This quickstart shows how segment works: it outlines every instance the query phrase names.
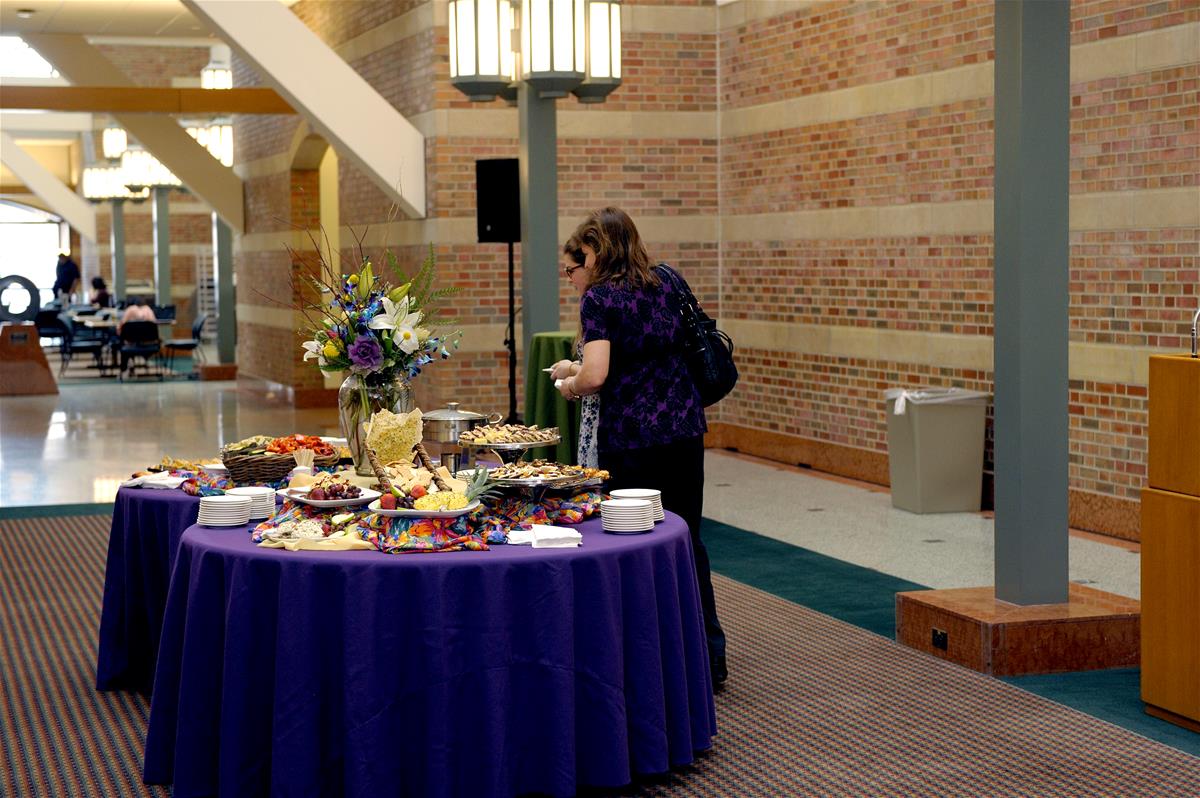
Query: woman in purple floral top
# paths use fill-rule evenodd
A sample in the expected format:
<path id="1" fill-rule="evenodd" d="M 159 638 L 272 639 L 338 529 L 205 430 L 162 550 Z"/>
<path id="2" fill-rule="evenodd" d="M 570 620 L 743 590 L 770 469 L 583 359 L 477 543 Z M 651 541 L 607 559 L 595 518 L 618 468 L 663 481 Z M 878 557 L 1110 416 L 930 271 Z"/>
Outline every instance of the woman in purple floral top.
<path id="1" fill-rule="evenodd" d="M 679 353 L 680 317 L 668 289 L 660 282 L 632 219 L 622 210 L 610 207 L 592 213 L 573 233 L 582 254 L 586 281 L 580 308 L 583 363 L 563 380 L 560 390 L 569 401 L 595 394 L 601 396 L 597 442 L 600 467 L 611 472 L 610 488 L 659 488 L 665 508 L 682 516 L 690 529 L 715 686 L 726 679 L 725 636 L 717 618 L 708 557 L 700 535 L 704 480 L 703 433 L 707 430 L 702 401 Z"/>

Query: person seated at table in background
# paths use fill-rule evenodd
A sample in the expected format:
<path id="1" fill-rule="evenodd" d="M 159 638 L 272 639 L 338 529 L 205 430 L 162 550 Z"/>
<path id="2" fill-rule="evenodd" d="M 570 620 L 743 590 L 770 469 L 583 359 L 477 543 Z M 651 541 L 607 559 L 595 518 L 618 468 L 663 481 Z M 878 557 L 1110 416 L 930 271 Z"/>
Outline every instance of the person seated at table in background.
<path id="1" fill-rule="evenodd" d="M 102 277 L 97 276 L 92 279 L 91 284 L 93 290 L 91 296 L 91 304 L 99 308 L 106 308 L 112 306 L 112 298 Z"/>
<path id="2" fill-rule="evenodd" d="M 59 253 L 56 268 L 56 279 L 52 288 L 54 299 L 62 301 L 62 305 L 65 309 L 69 302 L 69 296 L 74 292 L 81 275 L 78 265 L 65 253 Z"/>
<path id="3" fill-rule="evenodd" d="M 603 410 L 598 419 L 597 445 L 600 467 L 610 472 L 610 488 L 648 488 L 660 490 L 664 508 L 680 515 L 689 527 L 702 605 L 714 686 L 719 689 L 728 677 L 725 636 L 717 616 L 708 555 L 700 536 L 704 481 L 704 434 L 707 429 L 702 400 L 679 352 L 683 333 L 680 315 L 673 307 L 668 287 L 660 280 L 631 218 L 620 208 L 606 207 L 591 214 L 572 234 L 584 258 L 581 270 L 571 272 L 572 282 L 578 274 L 584 286 L 580 305 L 582 364 L 576 373 L 564 378 L 559 390 L 569 400 L 600 394 Z"/>
<path id="4" fill-rule="evenodd" d="M 139 296 L 131 297 L 129 306 L 125 310 L 118 325 L 118 331 L 129 321 L 145 321 L 156 322 L 156 317 L 154 312 L 146 303 L 143 297 Z"/>
<path id="5" fill-rule="evenodd" d="M 599 468 L 598 453 L 596 447 L 600 398 L 598 393 L 582 397 L 577 455 L 578 464 L 585 467 Z M 560 261 L 563 273 L 581 297 L 587 287 L 587 272 L 584 267 L 585 257 L 578 240 L 572 237 L 563 246 Z M 574 347 L 576 360 L 562 360 L 552 365 L 551 380 L 564 380 L 577 374 L 582 366 L 583 341 L 581 328 L 577 333 Z"/>

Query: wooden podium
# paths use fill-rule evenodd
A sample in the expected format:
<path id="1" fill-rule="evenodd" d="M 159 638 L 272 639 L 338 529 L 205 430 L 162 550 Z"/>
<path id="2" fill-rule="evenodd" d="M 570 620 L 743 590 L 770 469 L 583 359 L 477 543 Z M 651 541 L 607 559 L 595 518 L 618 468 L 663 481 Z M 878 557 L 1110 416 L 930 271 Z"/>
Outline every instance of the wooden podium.
<path id="1" fill-rule="evenodd" d="M 1183 355 L 1150 357 L 1148 487 L 1142 491 L 1141 520 L 1141 693 L 1147 713 L 1200 732 L 1200 359 Z"/>
<path id="2" fill-rule="evenodd" d="M 58 386 L 41 346 L 36 326 L 32 324 L 12 324 L 7 322 L 0 325 L 0 396 L 58 394 Z"/>

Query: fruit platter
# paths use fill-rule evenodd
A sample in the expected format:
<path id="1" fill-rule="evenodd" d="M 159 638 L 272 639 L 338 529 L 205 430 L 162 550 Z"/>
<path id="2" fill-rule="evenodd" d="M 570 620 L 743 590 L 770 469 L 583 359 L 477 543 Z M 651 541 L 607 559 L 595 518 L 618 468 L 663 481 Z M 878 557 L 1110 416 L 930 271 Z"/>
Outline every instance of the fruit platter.
<path id="1" fill-rule="evenodd" d="M 368 510 L 390 517 L 439 518 L 452 518 L 469 513 L 480 506 L 481 500 L 489 495 L 490 489 L 487 470 L 481 468 L 471 472 L 460 472 L 461 478 L 452 477 L 445 467 L 431 468 L 404 463 L 383 467 L 380 476 L 380 488 L 383 494 L 368 506 Z"/>
<path id="2" fill-rule="evenodd" d="M 322 473 L 315 476 L 301 474 L 292 479 L 287 488 L 276 491 L 283 499 L 321 508 L 351 507 L 366 504 L 380 497 L 380 492 L 373 490 L 359 487 L 340 475 L 328 473 Z"/>

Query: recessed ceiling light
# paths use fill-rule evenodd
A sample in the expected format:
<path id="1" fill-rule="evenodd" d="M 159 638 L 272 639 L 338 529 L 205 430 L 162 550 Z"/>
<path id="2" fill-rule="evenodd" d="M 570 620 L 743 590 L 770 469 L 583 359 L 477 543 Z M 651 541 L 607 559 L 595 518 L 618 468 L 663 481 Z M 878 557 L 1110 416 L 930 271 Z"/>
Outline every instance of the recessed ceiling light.
<path id="1" fill-rule="evenodd" d="M 16 11 L 16 16 L 21 19 L 29 19 L 36 13 L 34 9 L 23 8 Z"/>

